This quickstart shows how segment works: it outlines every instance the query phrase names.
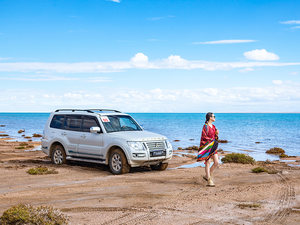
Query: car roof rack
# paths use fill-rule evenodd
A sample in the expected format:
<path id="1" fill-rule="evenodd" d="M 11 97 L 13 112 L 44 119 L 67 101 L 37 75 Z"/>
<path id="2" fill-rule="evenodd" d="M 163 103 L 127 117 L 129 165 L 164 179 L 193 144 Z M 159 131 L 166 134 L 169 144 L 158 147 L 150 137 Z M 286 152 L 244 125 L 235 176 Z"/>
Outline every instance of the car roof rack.
<path id="1" fill-rule="evenodd" d="M 56 110 L 55 111 L 55 112 L 64 111 L 73 111 L 71 112 L 80 111 L 85 111 L 90 113 L 94 113 L 94 111 L 101 111 L 99 112 L 110 111 L 120 113 L 121 113 L 121 112 L 117 110 L 107 109 L 58 109 Z"/>
<path id="2" fill-rule="evenodd" d="M 99 112 L 106 111 L 113 111 L 111 112 L 123 113 L 121 111 L 110 109 L 87 109 L 90 111 L 101 111 Z"/>
<path id="3" fill-rule="evenodd" d="M 73 111 L 71 112 L 80 111 L 87 111 L 85 112 L 95 113 L 93 111 L 84 109 L 59 109 L 55 110 L 55 112 L 64 111 Z"/>

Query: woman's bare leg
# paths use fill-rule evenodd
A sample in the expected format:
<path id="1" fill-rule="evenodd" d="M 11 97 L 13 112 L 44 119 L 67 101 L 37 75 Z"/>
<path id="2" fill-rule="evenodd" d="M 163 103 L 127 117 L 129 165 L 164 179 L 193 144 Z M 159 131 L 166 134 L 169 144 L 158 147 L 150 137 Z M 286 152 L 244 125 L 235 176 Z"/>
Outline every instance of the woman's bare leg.
<path id="1" fill-rule="evenodd" d="M 212 157 L 214 162 L 211 168 L 210 169 L 210 175 L 212 175 L 214 170 L 218 167 L 219 163 L 219 161 L 218 154 L 214 154 Z"/>
<path id="2" fill-rule="evenodd" d="M 210 176 L 210 160 L 207 160 L 205 164 L 205 168 L 206 178 L 208 179 Z"/>

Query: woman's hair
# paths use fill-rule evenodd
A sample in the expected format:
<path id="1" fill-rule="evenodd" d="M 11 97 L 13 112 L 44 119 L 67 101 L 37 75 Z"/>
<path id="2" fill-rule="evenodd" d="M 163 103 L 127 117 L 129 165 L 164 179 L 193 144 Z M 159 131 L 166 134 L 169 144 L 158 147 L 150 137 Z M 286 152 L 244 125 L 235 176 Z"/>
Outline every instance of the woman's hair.
<path id="1" fill-rule="evenodd" d="M 213 114 L 212 112 L 208 112 L 206 115 L 206 119 L 205 123 L 207 123 L 209 121 Z"/>

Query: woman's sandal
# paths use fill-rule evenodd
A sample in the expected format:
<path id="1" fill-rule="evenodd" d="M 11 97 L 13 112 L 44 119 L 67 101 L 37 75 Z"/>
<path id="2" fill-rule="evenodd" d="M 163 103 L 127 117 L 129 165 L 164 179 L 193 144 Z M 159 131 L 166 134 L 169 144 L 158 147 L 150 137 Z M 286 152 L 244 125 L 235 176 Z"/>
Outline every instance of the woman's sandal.
<path id="1" fill-rule="evenodd" d="M 203 179 L 206 181 L 208 181 L 208 178 L 204 176 L 203 175 Z"/>
<path id="2" fill-rule="evenodd" d="M 215 187 L 215 185 L 212 179 L 210 178 L 209 177 L 207 186 L 211 187 Z"/>

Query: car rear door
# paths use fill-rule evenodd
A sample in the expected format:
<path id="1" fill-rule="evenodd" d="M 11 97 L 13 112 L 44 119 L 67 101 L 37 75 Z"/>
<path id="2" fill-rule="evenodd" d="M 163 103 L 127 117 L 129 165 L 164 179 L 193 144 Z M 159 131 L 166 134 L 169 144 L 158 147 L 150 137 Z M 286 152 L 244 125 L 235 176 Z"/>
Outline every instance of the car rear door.
<path id="1" fill-rule="evenodd" d="M 77 156 L 78 155 L 77 150 L 78 152 L 78 146 L 80 142 L 82 133 L 81 128 L 82 120 L 82 116 L 80 115 L 66 115 L 64 125 L 64 130 L 61 131 L 61 135 L 64 136 L 67 141 L 66 142 L 67 147 L 66 151 L 70 154 L 69 155 Z"/>

